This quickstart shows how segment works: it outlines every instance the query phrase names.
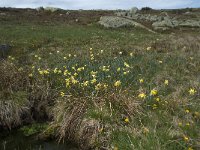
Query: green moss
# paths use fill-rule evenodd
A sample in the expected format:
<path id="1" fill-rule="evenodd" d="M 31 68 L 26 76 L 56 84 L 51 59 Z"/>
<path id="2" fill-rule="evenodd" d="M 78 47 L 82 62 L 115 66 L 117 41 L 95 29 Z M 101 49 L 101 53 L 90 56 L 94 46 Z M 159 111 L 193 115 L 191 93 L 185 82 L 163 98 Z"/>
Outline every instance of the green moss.
<path id="1" fill-rule="evenodd" d="M 48 128 L 48 124 L 46 123 L 37 123 L 33 124 L 26 126 L 21 127 L 20 129 L 23 133 L 25 136 L 30 136 L 43 132 Z"/>

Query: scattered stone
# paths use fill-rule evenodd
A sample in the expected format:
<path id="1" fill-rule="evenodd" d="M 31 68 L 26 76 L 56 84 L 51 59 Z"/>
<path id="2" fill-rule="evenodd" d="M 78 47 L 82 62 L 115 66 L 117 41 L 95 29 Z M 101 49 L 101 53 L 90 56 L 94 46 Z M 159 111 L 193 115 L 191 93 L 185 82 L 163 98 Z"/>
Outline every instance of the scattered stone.
<path id="1" fill-rule="evenodd" d="M 138 13 L 139 9 L 136 7 L 134 7 L 130 9 L 130 14 L 134 14 Z"/>
<path id="2" fill-rule="evenodd" d="M 0 44 L 0 59 L 5 59 L 6 58 L 8 54 L 10 49 L 11 49 L 11 46 L 7 44 Z"/>
<path id="3" fill-rule="evenodd" d="M 0 16 L 6 16 L 6 13 L 0 13 Z"/>
<path id="4" fill-rule="evenodd" d="M 67 13 L 66 11 L 66 15 L 70 15 L 70 14 L 69 10 Z"/>
<path id="5" fill-rule="evenodd" d="M 187 21 L 183 21 L 179 23 L 179 26 L 182 27 L 198 27 L 199 29 L 200 25 L 200 21 L 192 20 L 185 20 Z"/>

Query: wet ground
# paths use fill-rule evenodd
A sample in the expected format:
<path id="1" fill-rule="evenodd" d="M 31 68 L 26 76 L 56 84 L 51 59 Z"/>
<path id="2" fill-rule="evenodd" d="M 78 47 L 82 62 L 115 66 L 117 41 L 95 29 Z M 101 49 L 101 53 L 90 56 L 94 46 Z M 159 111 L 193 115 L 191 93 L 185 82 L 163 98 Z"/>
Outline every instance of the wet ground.
<path id="1" fill-rule="evenodd" d="M 21 132 L 17 130 L 16 130 L 9 133 L 8 132 L 0 133 L 0 150 L 78 150 L 73 144 L 69 143 L 59 143 L 58 145 L 58 142 L 52 140 L 48 141 L 37 140 L 34 136 L 30 136 L 28 137 L 26 136 Z"/>

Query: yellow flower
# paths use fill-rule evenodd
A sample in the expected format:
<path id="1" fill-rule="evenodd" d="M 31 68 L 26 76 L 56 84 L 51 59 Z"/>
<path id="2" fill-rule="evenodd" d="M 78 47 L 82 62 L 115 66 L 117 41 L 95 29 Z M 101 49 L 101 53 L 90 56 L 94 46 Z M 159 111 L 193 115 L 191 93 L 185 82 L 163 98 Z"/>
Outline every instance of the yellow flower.
<path id="1" fill-rule="evenodd" d="M 39 74 L 42 75 L 44 74 L 44 71 L 40 70 L 39 69 Z"/>
<path id="2" fill-rule="evenodd" d="M 96 71 L 97 72 L 91 71 L 90 73 L 93 77 L 93 75 L 96 76 L 98 72 Z"/>
<path id="3" fill-rule="evenodd" d="M 194 95 L 196 92 L 197 91 L 193 88 L 190 88 L 188 92 L 189 92 L 190 95 Z"/>
<path id="4" fill-rule="evenodd" d="M 147 51 L 151 50 L 151 47 L 147 47 Z"/>
<path id="5" fill-rule="evenodd" d="M 188 150 L 193 150 L 193 148 L 191 147 L 189 147 Z"/>
<path id="6" fill-rule="evenodd" d="M 122 52 L 119 52 L 120 55 L 122 55 Z"/>
<path id="7" fill-rule="evenodd" d="M 165 85 L 168 85 L 169 83 L 168 79 L 167 81 L 166 79 L 164 82 Z"/>
<path id="8" fill-rule="evenodd" d="M 160 100 L 160 98 L 158 97 L 155 99 L 158 103 Z"/>
<path id="9" fill-rule="evenodd" d="M 102 71 L 108 72 L 110 70 L 109 67 L 111 66 L 103 66 L 102 69 Z"/>
<path id="10" fill-rule="evenodd" d="M 101 54 L 102 53 L 105 51 L 101 50 Z"/>
<path id="11" fill-rule="evenodd" d="M 66 87 L 69 87 L 70 85 L 70 79 L 68 78 L 69 79 L 65 79 L 66 83 Z"/>
<path id="12" fill-rule="evenodd" d="M 143 129 L 143 133 L 145 134 L 149 133 L 149 129 L 145 127 Z"/>
<path id="13" fill-rule="evenodd" d="M 84 67 L 81 67 L 77 69 L 78 72 L 82 72 L 80 71 L 84 70 Z"/>
<path id="14" fill-rule="evenodd" d="M 119 72 L 121 69 L 122 68 L 118 68 L 117 71 Z"/>
<path id="15" fill-rule="evenodd" d="M 63 97 L 65 96 L 65 93 L 64 92 L 60 92 L 60 96 Z"/>
<path id="16" fill-rule="evenodd" d="M 143 93 L 141 93 L 137 96 L 140 98 L 146 98 L 146 94 L 142 92 Z"/>
<path id="17" fill-rule="evenodd" d="M 67 56 L 71 57 L 73 55 L 70 54 Z"/>
<path id="18" fill-rule="evenodd" d="M 124 62 L 124 66 L 128 68 L 131 66 L 128 64 L 129 63 Z"/>
<path id="19" fill-rule="evenodd" d="M 161 64 L 164 62 L 160 60 L 161 61 L 157 61 Z"/>
<path id="20" fill-rule="evenodd" d="M 198 112 L 194 112 L 195 118 L 200 118 L 200 113 Z"/>
<path id="21" fill-rule="evenodd" d="M 94 50 L 92 49 L 94 48 L 90 48 L 90 51 Z"/>
<path id="22" fill-rule="evenodd" d="M 187 113 L 191 112 L 187 109 L 184 111 Z"/>
<path id="23" fill-rule="evenodd" d="M 23 68 L 21 67 L 17 70 L 19 71 L 23 71 Z"/>
<path id="24" fill-rule="evenodd" d="M 100 89 L 102 85 L 103 84 L 99 83 L 95 86 L 95 90 L 100 90 Z"/>
<path id="25" fill-rule="evenodd" d="M 115 82 L 114 85 L 115 87 L 119 87 L 121 85 L 121 81 L 119 80 Z"/>
<path id="26" fill-rule="evenodd" d="M 78 72 L 77 74 L 75 71 L 74 76 L 78 76 Z"/>
<path id="27" fill-rule="evenodd" d="M 190 123 L 186 123 L 186 126 L 190 126 Z"/>
<path id="28" fill-rule="evenodd" d="M 133 55 L 133 53 L 130 53 L 131 58 Z"/>
<path id="29" fill-rule="evenodd" d="M 71 80 L 72 84 L 74 84 L 78 83 L 78 79 L 77 81 L 73 76 L 71 76 Z"/>
<path id="30" fill-rule="evenodd" d="M 90 81 L 85 81 L 84 83 L 83 81 L 83 86 L 86 87 L 88 86 L 89 82 Z"/>
<path id="31" fill-rule="evenodd" d="M 127 117 L 124 119 L 125 123 L 129 123 L 129 118 Z"/>
<path id="32" fill-rule="evenodd" d="M 115 145 L 114 150 L 119 150 L 117 146 L 116 147 Z"/>
<path id="33" fill-rule="evenodd" d="M 58 74 L 61 74 L 63 72 L 60 70 L 58 70 Z"/>
<path id="34" fill-rule="evenodd" d="M 55 68 L 53 72 L 56 73 L 58 72 L 58 68 Z"/>
<path id="35" fill-rule="evenodd" d="M 150 95 L 154 96 L 158 94 L 158 91 L 154 89 L 152 91 L 151 89 Z"/>
<path id="36" fill-rule="evenodd" d="M 155 109 L 157 109 L 158 108 L 156 104 L 153 104 L 152 108 Z"/>
<path id="37" fill-rule="evenodd" d="M 93 84 L 97 82 L 96 78 L 95 78 L 91 80 L 92 85 Z"/>
<path id="38" fill-rule="evenodd" d="M 66 70 L 68 69 L 64 70 L 64 75 L 66 76 L 68 74 L 68 70 Z"/>
<path id="39" fill-rule="evenodd" d="M 139 82 L 142 83 L 145 81 L 143 79 L 139 79 Z"/>
<path id="40" fill-rule="evenodd" d="M 188 137 L 184 135 L 183 138 L 187 143 L 189 141 L 189 137 Z"/>
<path id="41" fill-rule="evenodd" d="M 100 134 L 102 132 L 103 132 L 104 127 L 103 129 L 103 127 L 99 129 Z"/>
<path id="42" fill-rule="evenodd" d="M 65 61 L 67 58 L 67 57 L 63 57 Z"/>
<path id="43" fill-rule="evenodd" d="M 104 84 L 103 86 L 105 90 L 106 89 L 108 88 L 108 84 Z"/>
<path id="44" fill-rule="evenodd" d="M 33 77 L 33 74 L 31 73 L 27 76 L 32 77 Z"/>
<path id="45" fill-rule="evenodd" d="M 49 70 L 44 70 L 44 72 L 43 70 L 44 74 L 49 74 Z"/>
<path id="46" fill-rule="evenodd" d="M 179 121 L 178 126 L 182 126 L 182 123 L 180 122 Z"/>

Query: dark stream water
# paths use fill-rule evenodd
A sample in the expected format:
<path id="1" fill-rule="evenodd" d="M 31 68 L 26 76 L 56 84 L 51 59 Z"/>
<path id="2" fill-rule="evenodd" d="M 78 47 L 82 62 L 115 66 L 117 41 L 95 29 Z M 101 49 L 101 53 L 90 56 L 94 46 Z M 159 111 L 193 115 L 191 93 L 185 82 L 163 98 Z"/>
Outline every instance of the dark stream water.
<path id="1" fill-rule="evenodd" d="M 13 131 L 9 133 L 0 132 L 0 150 L 78 150 L 73 144 L 69 143 L 62 143 L 58 144 L 57 142 L 52 140 L 53 141 L 46 141 L 38 140 L 33 136 L 29 137 L 25 136 L 22 132 L 18 131 Z"/>

